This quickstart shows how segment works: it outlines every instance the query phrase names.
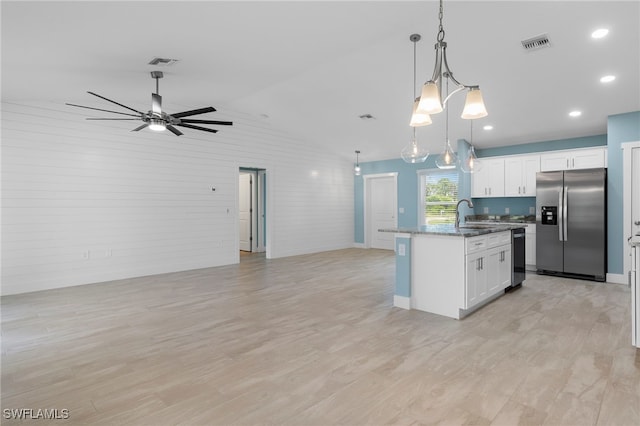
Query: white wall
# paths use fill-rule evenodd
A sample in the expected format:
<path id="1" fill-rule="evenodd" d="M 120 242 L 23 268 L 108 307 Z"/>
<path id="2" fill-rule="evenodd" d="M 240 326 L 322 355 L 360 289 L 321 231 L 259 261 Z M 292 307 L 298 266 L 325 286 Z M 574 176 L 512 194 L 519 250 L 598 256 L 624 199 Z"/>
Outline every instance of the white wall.
<path id="1" fill-rule="evenodd" d="M 272 129 L 266 120 L 254 120 L 245 115 L 215 113 L 215 119 L 234 120 L 234 127 L 218 127 L 220 133 L 214 134 L 184 129 L 184 136 L 176 137 L 169 133 L 129 132 L 139 122 L 85 121 L 83 112 L 64 105 L 2 103 L 2 230 L 1 288 L 3 295 L 235 263 L 238 259 L 237 218 L 238 166 L 267 168 L 268 245 L 271 258 L 349 247 L 353 245 L 353 181 L 351 163 Z"/>

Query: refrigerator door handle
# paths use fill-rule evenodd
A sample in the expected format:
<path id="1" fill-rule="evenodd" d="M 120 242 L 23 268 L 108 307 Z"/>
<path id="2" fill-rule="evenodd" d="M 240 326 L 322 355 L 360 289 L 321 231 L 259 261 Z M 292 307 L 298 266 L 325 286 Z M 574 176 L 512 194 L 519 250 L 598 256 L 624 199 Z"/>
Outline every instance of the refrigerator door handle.
<path id="1" fill-rule="evenodd" d="M 564 216 L 563 207 L 563 195 L 562 191 L 559 191 L 558 206 L 559 211 L 558 214 L 558 223 L 559 241 L 563 241 L 563 220 L 562 220 Z"/>
<path id="2" fill-rule="evenodd" d="M 564 202 L 563 209 L 563 214 L 562 218 L 563 222 L 563 241 L 568 241 L 568 231 L 567 227 L 568 223 L 568 199 L 569 187 L 565 185 L 564 191 L 563 204 Z"/>

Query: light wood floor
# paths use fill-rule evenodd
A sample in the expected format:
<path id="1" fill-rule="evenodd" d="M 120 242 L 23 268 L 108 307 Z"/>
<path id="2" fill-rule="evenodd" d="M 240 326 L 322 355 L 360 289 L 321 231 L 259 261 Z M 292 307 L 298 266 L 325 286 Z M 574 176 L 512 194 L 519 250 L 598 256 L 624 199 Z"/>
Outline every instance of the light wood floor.
<path id="1" fill-rule="evenodd" d="M 2 408 L 69 409 L 70 419 L 49 422 L 56 425 L 172 425 L 274 424 L 305 425 L 365 424 L 640 425 L 640 355 L 630 344 L 630 292 L 626 286 L 529 275 L 522 289 L 508 294 L 461 321 L 392 307 L 395 260 L 390 251 L 350 249 L 267 261 L 263 255 L 245 257 L 239 265 L 176 273 L 6 297 L 2 298 Z M 48 424 L 41 419 L 30 424 Z M 18 423 L 3 419 L 2 424 Z"/>

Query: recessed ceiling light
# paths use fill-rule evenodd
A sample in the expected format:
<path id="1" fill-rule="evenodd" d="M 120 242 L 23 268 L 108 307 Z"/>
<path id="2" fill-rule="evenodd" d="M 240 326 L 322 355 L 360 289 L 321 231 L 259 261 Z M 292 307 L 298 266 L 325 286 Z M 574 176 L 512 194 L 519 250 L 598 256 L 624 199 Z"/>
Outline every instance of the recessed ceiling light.
<path id="1" fill-rule="evenodd" d="M 485 130 L 492 130 L 493 128 L 493 126 L 491 125 L 486 125 L 482 128 Z"/>
<path id="2" fill-rule="evenodd" d="M 573 117 L 577 117 L 581 116 L 582 112 L 577 110 L 576 110 L 569 112 L 569 116 Z"/>
<path id="3" fill-rule="evenodd" d="M 609 30 L 605 28 L 601 28 L 594 31 L 591 35 L 591 37 L 595 39 L 599 39 L 604 37 L 608 34 Z"/>
<path id="4" fill-rule="evenodd" d="M 617 78 L 613 75 L 605 75 L 607 76 L 603 76 L 600 80 L 600 82 L 604 83 L 608 83 L 613 81 Z"/>

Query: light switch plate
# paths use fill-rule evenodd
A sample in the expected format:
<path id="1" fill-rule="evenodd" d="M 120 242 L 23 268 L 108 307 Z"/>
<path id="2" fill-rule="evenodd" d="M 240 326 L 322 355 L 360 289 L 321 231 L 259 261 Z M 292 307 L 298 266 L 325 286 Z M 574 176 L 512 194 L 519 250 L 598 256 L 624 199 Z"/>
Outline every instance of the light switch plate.
<path id="1" fill-rule="evenodd" d="M 529 207 L 529 214 L 533 215 L 534 213 L 535 215 L 535 207 Z"/>
<path id="2" fill-rule="evenodd" d="M 398 255 L 401 256 L 405 256 L 406 251 L 405 250 L 405 244 L 401 243 L 402 244 L 398 244 Z"/>
<path id="3" fill-rule="evenodd" d="M 483 209 L 483 213 L 486 214 L 490 213 L 489 212 L 489 208 L 488 207 L 484 207 Z"/>
<path id="4" fill-rule="evenodd" d="M 505 210 L 505 214 L 509 214 L 510 212 L 510 208 L 506 207 Z"/>
<path id="5" fill-rule="evenodd" d="M 399 208 L 399 213 L 402 214 L 404 213 L 404 208 L 402 207 Z"/>

